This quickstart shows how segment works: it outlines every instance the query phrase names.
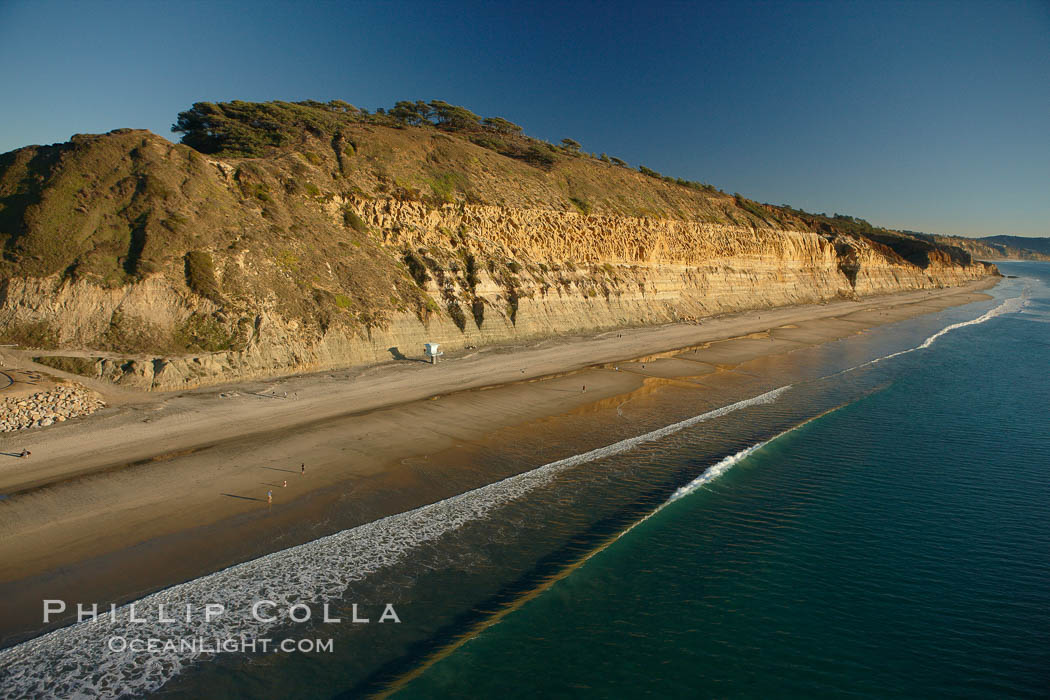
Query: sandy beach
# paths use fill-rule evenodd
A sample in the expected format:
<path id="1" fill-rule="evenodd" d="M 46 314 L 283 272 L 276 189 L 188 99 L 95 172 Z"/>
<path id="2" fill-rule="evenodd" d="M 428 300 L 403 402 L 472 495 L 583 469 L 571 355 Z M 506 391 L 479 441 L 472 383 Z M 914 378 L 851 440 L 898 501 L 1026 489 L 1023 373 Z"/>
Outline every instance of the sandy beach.
<path id="1" fill-rule="evenodd" d="M 0 434 L 0 645 L 9 645 L 39 631 L 41 598 L 118 603 L 244 560 L 440 499 L 509 476 L 504 466 L 475 465 L 467 458 L 472 446 L 501 430 L 605 406 L 677 381 L 717 406 L 740 364 L 852 335 L 873 327 L 988 298 L 979 291 L 998 282 L 992 277 L 963 287 L 734 314 L 693 323 L 613 331 L 590 337 L 553 338 L 525 346 L 487 348 L 445 358 L 436 367 L 416 358 L 362 368 L 216 387 L 174 394 L 140 394 L 93 384 L 110 406 L 97 414 L 46 428 Z M 6 366 L 50 372 L 9 350 L 2 357 Z M 335 503 L 344 514 L 336 521 L 325 516 Z M 578 439 L 583 450 L 593 447 L 585 434 Z M 537 465 L 552 456 L 536 449 Z M 29 458 L 16 457 L 24 448 L 33 453 Z"/>

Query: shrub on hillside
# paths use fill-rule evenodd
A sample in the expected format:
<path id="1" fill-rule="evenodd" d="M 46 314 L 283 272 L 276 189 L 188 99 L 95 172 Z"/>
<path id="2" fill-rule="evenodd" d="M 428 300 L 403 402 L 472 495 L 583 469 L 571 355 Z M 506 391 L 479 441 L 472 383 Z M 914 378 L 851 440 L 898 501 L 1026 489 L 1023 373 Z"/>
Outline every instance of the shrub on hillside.
<path id="1" fill-rule="evenodd" d="M 343 217 L 344 225 L 359 233 L 366 233 L 368 229 L 367 225 L 353 209 L 346 207 L 343 212 Z"/>
<path id="2" fill-rule="evenodd" d="M 221 304 L 221 294 L 219 285 L 215 276 L 214 264 L 211 255 L 205 251 L 190 251 L 185 256 L 185 274 L 187 285 L 194 293 Z"/>

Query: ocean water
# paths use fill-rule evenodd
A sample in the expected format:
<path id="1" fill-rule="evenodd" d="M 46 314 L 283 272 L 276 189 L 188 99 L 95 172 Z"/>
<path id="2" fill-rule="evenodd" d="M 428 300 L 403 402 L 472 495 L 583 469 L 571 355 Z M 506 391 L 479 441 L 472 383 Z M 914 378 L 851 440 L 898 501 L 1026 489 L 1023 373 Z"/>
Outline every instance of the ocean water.
<path id="1" fill-rule="evenodd" d="M 110 619 L 75 625 L 0 652 L 0 689 L 8 697 L 158 695 L 177 698 L 400 697 L 869 696 L 1036 697 L 1050 693 L 1050 295 L 1050 264 L 1008 263 L 993 299 L 887 326 L 865 334 L 763 361 L 753 376 L 743 369 L 732 394 L 714 406 L 686 382 L 580 415 L 510 430 L 471 448 L 477 465 L 509 465 L 524 473 L 475 491 L 283 551 L 153 594 L 140 607 L 224 602 L 231 611 L 218 620 L 133 624 L 125 607 Z M 105 644 L 114 634 L 140 636 L 332 639 L 331 653 L 113 653 Z M 343 624 L 256 622 L 244 610 L 260 598 L 287 605 L 328 603 Z M 580 453 L 570 449 L 582 431 L 604 446 Z M 375 623 L 386 602 L 395 605 L 401 624 Z M 372 624 L 349 624 L 353 603 L 362 605 Z"/>
<path id="2" fill-rule="evenodd" d="M 400 688 L 397 698 L 566 696 L 583 697 L 1047 697 L 1050 693 L 1050 408 L 1050 264 L 1002 264 L 1003 271 L 1026 279 L 1007 280 L 993 293 L 1001 299 L 1029 294 L 1024 308 L 942 334 L 915 351 L 880 361 L 886 384 L 874 392 L 710 467 L 707 474 L 541 593 L 459 645 Z M 689 461 L 688 447 L 668 457 Z"/>

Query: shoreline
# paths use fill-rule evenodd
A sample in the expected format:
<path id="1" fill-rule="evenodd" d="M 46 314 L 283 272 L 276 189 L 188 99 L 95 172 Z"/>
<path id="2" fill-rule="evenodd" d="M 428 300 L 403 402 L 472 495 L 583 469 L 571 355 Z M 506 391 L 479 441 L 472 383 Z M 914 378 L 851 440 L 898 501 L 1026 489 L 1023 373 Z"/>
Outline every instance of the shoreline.
<path id="1" fill-rule="evenodd" d="M 432 455 L 467 454 L 487 436 L 532 422 L 597 410 L 671 384 L 709 392 L 712 407 L 724 396 L 735 365 L 856 334 L 868 328 L 988 298 L 978 292 L 999 282 L 993 277 L 956 288 L 751 312 L 705 320 L 702 325 L 678 325 L 607 332 L 590 338 L 556 338 L 523 348 L 494 348 L 449 359 L 436 367 L 413 361 L 199 390 L 125 405 L 76 422 L 0 438 L 0 452 L 15 452 L 25 443 L 33 453 L 32 461 L 4 458 L 0 474 L 0 560 L 5 562 L 0 578 L 0 647 L 38 634 L 40 599 L 121 603 L 226 566 L 444 498 L 511 475 L 500 468 L 460 466 L 470 460 L 450 460 L 438 469 Z M 274 490 L 274 506 L 265 503 L 266 490 Z M 338 522 L 322 516 L 340 510 Z M 300 460 L 307 463 L 306 475 L 298 474 Z"/>

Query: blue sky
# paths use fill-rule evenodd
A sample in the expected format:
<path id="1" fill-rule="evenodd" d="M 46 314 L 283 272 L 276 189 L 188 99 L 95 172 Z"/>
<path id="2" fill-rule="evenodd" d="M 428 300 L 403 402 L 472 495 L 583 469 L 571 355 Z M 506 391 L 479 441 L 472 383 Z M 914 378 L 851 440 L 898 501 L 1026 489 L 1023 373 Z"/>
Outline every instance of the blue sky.
<path id="1" fill-rule="evenodd" d="M 745 3 L 605 2 L 374 2 L 368 3 L 188 2 L 61 2 L 0 0 L 0 95 L 0 151 L 123 127 L 147 128 L 168 137 L 177 113 L 197 101 L 340 99 L 371 110 L 404 99 L 443 99 L 487 116 L 502 116 L 523 125 L 528 134 L 553 141 L 573 137 L 588 151 L 607 153 L 670 175 L 707 182 L 766 202 L 861 216 L 881 225 L 940 233 L 1050 235 L 1050 2 L 769 2 Z"/>

